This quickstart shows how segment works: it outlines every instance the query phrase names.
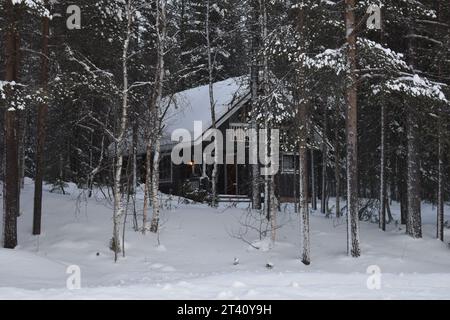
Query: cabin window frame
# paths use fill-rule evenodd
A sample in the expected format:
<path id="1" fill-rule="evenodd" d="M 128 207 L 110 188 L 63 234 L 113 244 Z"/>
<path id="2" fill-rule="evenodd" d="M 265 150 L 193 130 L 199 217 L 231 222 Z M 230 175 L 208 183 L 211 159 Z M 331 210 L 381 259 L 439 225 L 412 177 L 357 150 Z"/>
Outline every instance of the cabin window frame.
<path id="1" fill-rule="evenodd" d="M 298 171 L 296 167 L 296 156 L 298 156 L 298 154 L 293 152 L 286 152 L 281 154 L 281 173 L 284 174 L 294 174 Z M 293 161 L 292 164 L 293 166 L 290 168 L 289 169 L 285 168 L 285 157 L 291 157 Z"/>

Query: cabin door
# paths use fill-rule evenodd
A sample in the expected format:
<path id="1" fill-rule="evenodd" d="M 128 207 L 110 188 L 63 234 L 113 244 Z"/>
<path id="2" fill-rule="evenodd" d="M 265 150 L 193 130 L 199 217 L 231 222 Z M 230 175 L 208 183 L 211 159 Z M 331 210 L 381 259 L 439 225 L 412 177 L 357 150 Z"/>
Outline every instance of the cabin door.
<path id="1" fill-rule="evenodd" d="M 226 166 L 227 170 L 226 175 L 227 178 L 226 183 L 226 194 L 233 195 L 237 195 L 238 193 L 238 186 L 237 181 L 238 183 L 237 174 L 237 165 L 235 164 L 227 164 Z"/>

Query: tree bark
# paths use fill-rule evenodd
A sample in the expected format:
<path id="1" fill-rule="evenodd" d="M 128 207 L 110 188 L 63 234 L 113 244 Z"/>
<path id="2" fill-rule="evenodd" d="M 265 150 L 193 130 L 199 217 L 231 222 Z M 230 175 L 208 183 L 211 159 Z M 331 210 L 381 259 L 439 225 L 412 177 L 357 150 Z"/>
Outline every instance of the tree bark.
<path id="1" fill-rule="evenodd" d="M 153 98 L 154 103 L 153 104 L 155 127 L 156 131 L 154 144 L 155 146 L 153 162 L 152 185 L 152 197 L 153 213 L 150 231 L 156 233 L 159 231 L 160 209 L 160 205 L 158 196 L 159 188 L 159 172 L 160 150 L 161 129 L 160 108 L 162 98 L 165 69 L 165 48 L 167 28 L 166 4 L 166 0 L 157 0 L 157 7 L 156 28 L 157 36 L 157 61 L 155 85 L 156 87 Z"/>
<path id="2" fill-rule="evenodd" d="M 17 218 L 19 214 L 18 210 L 20 201 L 19 196 L 19 187 L 18 148 L 17 123 L 16 112 L 13 108 L 5 111 L 4 131 L 5 159 L 4 191 L 4 203 L 3 244 L 4 248 L 13 249 L 17 246 Z M 18 37 L 16 9 L 10 0 L 5 3 L 8 21 L 6 33 L 6 68 L 5 81 L 10 82 L 18 81 L 19 51 L 18 43 L 16 40 Z M 10 89 L 5 93 L 10 97 Z"/>
<path id="3" fill-rule="evenodd" d="M 444 115 L 442 106 L 439 107 L 438 124 L 438 179 L 437 212 L 437 231 L 436 236 L 440 241 L 444 241 L 444 202 L 443 193 L 444 171 L 444 164 L 443 125 L 443 119 Z M 438 20 L 442 22 L 442 0 L 440 0 L 438 6 Z M 441 62 L 439 62 L 438 71 L 438 76 L 441 77 L 442 75 L 442 67 Z"/>
<path id="4" fill-rule="evenodd" d="M 216 114 L 215 110 L 214 89 L 213 75 L 215 67 L 215 61 L 213 61 L 210 34 L 210 0 L 207 0 L 206 25 L 205 29 L 206 35 L 207 46 L 208 64 L 208 78 L 209 98 L 210 102 L 211 122 L 211 127 L 214 131 L 216 128 Z M 218 150 L 217 136 L 214 139 L 214 160 L 212 173 L 211 178 L 212 193 L 211 206 L 213 207 L 217 207 L 217 184 L 218 162 L 218 158 L 220 150 Z"/>
<path id="5" fill-rule="evenodd" d="M 408 118 L 407 125 L 408 162 L 407 167 L 408 171 L 407 178 L 407 209 L 408 207 L 406 230 L 407 234 L 414 238 L 422 238 L 421 221 L 421 210 L 420 187 L 420 171 L 419 156 L 417 148 L 417 135 L 418 125 L 416 121 L 416 116 L 412 111 L 410 106 L 407 117 Z"/>
<path id="6" fill-rule="evenodd" d="M 301 244 L 302 250 L 301 259 L 304 264 L 308 266 L 311 262 L 310 253 L 310 234 L 309 215 L 308 192 L 308 167 L 307 163 L 308 153 L 307 144 L 308 126 L 309 122 L 308 116 L 307 103 L 303 100 L 299 105 L 299 121 L 300 125 L 299 136 L 299 192 L 300 214 L 300 226 Z M 304 81 L 301 78 L 300 81 Z"/>
<path id="7" fill-rule="evenodd" d="M 386 190 L 386 174 L 385 170 L 386 162 L 385 144 L 386 134 L 385 135 L 386 127 L 386 108 L 383 103 L 381 106 L 381 137 L 380 172 L 380 200 L 379 223 L 379 228 L 386 232 L 386 195 L 387 197 Z"/>
<path id="8" fill-rule="evenodd" d="M 336 192 L 336 217 L 341 217 L 340 200 L 341 179 L 340 172 L 340 150 L 339 131 L 339 127 L 340 111 L 339 104 L 336 105 L 335 126 L 335 180 L 336 186 L 335 184 Z"/>
<path id="9" fill-rule="evenodd" d="M 443 155 L 442 130 L 442 118 L 441 120 L 442 115 L 440 115 L 438 127 L 439 132 L 438 143 L 438 190 L 437 213 L 437 237 L 440 241 L 444 241 L 444 210 L 443 187 Z"/>
<path id="10" fill-rule="evenodd" d="M 354 257 L 359 257 L 361 253 L 360 247 L 359 232 L 358 199 L 358 175 L 357 148 L 357 137 L 358 133 L 357 126 L 357 76 L 356 72 L 357 66 L 357 44 L 355 16 L 355 0 L 345 0 L 346 10 L 345 14 L 348 50 L 348 63 L 350 67 L 349 74 L 349 83 L 347 89 L 347 193 L 348 223 L 347 248 L 348 254 Z"/>
<path id="11" fill-rule="evenodd" d="M 37 137 L 36 160 L 36 171 L 35 184 L 34 201 L 33 224 L 33 235 L 41 235 L 42 198 L 42 189 L 44 173 L 44 153 L 46 130 L 46 121 L 48 110 L 48 106 L 44 99 L 44 102 L 41 102 L 38 107 L 37 122 Z M 49 67 L 49 24 L 50 20 L 45 15 L 42 19 L 42 43 L 41 72 L 41 85 L 43 95 L 47 94 L 48 89 Z M 46 6 L 49 1 L 45 1 Z"/>
<path id="12" fill-rule="evenodd" d="M 146 157 L 146 164 L 144 193 L 143 216 L 143 220 L 142 233 L 145 234 L 147 230 L 149 230 L 150 229 L 148 221 L 148 214 L 147 214 L 150 192 L 151 181 L 152 173 L 152 162 L 151 158 L 152 154 L 152 142 L 151 144 L 152 139 L 149 135 L 147 138 Z"/>
<path id="13" fill-rule="evenodd" d="M 326 136 L 327 136 L 327 126 L 328 128 L 327 119 L 327 106 L 325 106 L 323 118 L 323 122 L 322 145 L 322 169 L 321 176 L 322 174 L 321 181 L 321 213 L 326 214 L 328 209 L 327 206 L 327 156 L 328 152 Z"/>
<path id="14" fill-rule="evenodd" d="M 317 209 L 317 194 L 315 172 L 315 159 L 314 150 L 315 149 L 311 148 L 311 187 L 312 191 L 311 198 L 311 202 L 312 210 L 316 211 Z"/>
<path id="15" fill-rule="evenodd" d="M 155 140 L 155 145 L 153 161 L 152 180 L 151 182 L 152 186 L 151 192 L 152 194 L 152 200 L 153 212 L 151 224 L 150 231 L 154 233 L 157 233 L 159 229 L 160 215 L 160 207 L 159 194 L 158 196 L 159 190 L 159 174 L 160 152 L 160 139 L 158 136 Z"/>
<path id="16" fill-rule="evenodd" d="M 269 75 L 268 54 L 266 50 L 267 46 L 268 27 L 267 24 L 267 15 L 266 0 L 259 0 L 260 13 L 259 22 L 260 32 L 261 36 L 262 50 L 262 87 L 264 99 L 268 95 L 269 91 Z M 275 215 L 270 204 L 271 196 L 271 181 L 273 181 L 269 175 L 264 176 L 264 213 L 270 222 L 272 215 Z M 270 153 L 270 125 L 267 117 L 265 120 L 264 127 L 266 131 L 266 151 L 266 165 L 268 165 L 268 160 Z M 264 108 L 267 113 L 268 111 L 268 106 L 266 102 L 264 102 Z"/>
<path id="17" fill-rule="evenodd" d="M 422 238 L 421 215 L 421 205 L 420 182 L 421 177 L 420 172 L 420 163 L 418 147 L 419 129 L 419 125 L 417 117 L 417 111 L 415 105 L 409 104 L 407 108 L 407 209 L 406 232 L 409 235 L 414 238 Z M 415 47 L 413 37 L 410 37 L 408 43 L 408 56 L 411 67 L 415 65 Z M 409 22 L 409 33 L 410 35 L 414 34 L 414 22 L 412 17 Z"/>
<path id="18" fill-rule="evenodd" d="M 254 141 L 253 147 L 257 150 L 251 150 L 254 154 L 258 155 L 258 137 L 257 132 L 258 128 L 257 121 L 257 113 L 259 93 L 258 87 L 259 83 L 258 53 L 260 44 L 257 30 L 258 20 L 258 6 L 256 0 L 252 0 L 252 16 L 253 18 L 251 22 L 252 37 L 251 50 L 252 59 L 250 69 L 251 78 L 250 78 L 252 110 L 251 111 L 251 128 L 256 131 L 256 141 Z M 258 163 L 251 164 L 252 180 L 252 208 L 257 210 L 261 209 L 260 177 L 260 168 Z"/>
<path id="19" fill-rule="evenodd" d="M 124 212 L 123 196 L 122 175 L 124 145 L 124 141 L 126 137 L 129 103 L 128 105 L 129 90 L 128 67 L 128 59 L 129 47 L 132 30 L 132 7 L 129 0 L 125 4 L 126 15 L 127 19 L 127 26 L 122 54 L 122 76 L 123 80 L 122 97 L 122 108 L 118 136 L 116 140 L 116 157 L 114 169 L 114 202 L 113 225 L 113 235 L 111 243 L 111 248 L 114 252 L 114 260 L 117 261 L 121 246 L 120 243 L 120 224 L 121 218 Z"/>

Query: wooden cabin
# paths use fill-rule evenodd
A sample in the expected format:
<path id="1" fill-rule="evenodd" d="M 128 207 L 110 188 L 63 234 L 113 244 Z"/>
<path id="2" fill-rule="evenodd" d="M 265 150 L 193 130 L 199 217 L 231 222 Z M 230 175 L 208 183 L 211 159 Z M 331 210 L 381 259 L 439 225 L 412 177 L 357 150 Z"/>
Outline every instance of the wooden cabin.
<path id="1" fill-rule="evenodd" d="M 193 190 L 208 190 L 210 186 L 210 179 L 213 165 L 208 166 L 191 161 L 180 165 L 175 165 L 172 161 L 171 152 L 178 142 L 170 140 L 175 129 L 184 129 L 191 133 L 191 147 L 193 151 L 195 145 L 201 144 L 202 151 L 211 141 L 202 142 L 202 138 L 207 130 L 211 128 L 211 118 L 209 94 L 209 89 L 207 85 L 177 93 L 173 96 L 171 104 L 164 120 L 164 129 L 161 147 L 160 174 L 160 190 L 165 193 L 177 195 L 185 195 L 186 189 Z M 214 88 L 216 115 L 216 126 L 226 138 L 225 130 L 240 128 L 244 130 L 249 126 L 250 96 L 250 90 L 244 78 L 233 78 L 213 84 Z M 237 201 L 249 201 L 251 194 L 251 165 L 247 162 L 243 164 L 218 164 L 218 189 L 219 199 Z M 282 152 L 280 147 L 279 163 L 279 171 L 275 178 L 277 195 L 281 201 L 292 201 L 297 198 L 299 189 L 298 178 L 298 155 L 294 152 Z M 194 125 L 195 120 L 203 123 L 202 130 L 195 130 Z M 145 153 L 142 148 L 140 157 L 145 165 Z M 248 140 L 245 148 L 248 152 Z M 226 151 L 224 142 L 224 160 Z"/>

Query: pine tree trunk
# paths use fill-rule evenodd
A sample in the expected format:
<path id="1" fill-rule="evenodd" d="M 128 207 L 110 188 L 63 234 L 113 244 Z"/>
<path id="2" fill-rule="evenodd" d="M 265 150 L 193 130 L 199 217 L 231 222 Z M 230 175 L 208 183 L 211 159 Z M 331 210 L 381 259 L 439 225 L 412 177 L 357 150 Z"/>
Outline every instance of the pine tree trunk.
<path id="1" fill-rule="evenodd" d="M 133 222 L 134 230 L 138 232 L 138 226 L 137 215 L 135 206 L 136 202 L 137 186 L 138 186 L 137 173 L 138 167 L 137 169 L 138 137 L 138 123 L 135 119 L 135 123 L 133 129 L 133 133 L 132 156 L 132 190 L 131 188 L 133 203 Z"/>
<path id="2" fill-rule="evenodd" d="M 397 170 L 398 178 L 397 185 L 398 183 L 399 199 L 400 205 L 401 219 L 401 223 L 402 225 L 406 225 L 407 217 L 407 202 L 406 179 L 406 172 L 407 170 L 406 165 L 406 161 L 397 157 L 397 162 L 401 163 L 396 165 L 398 166 Z"/>
<path id="3" fill-rule="evenodd" d="M 440 241 L 444 241 L 444 202 L 443 193 L 444 171 L 444 164 L 443 125 L 443 119 L 444 115 L 442 105 L 439 109 L 438 122 L 438 184 L 437 207 L 437 232 L 436 236 Z M 442 22 L 442 5 L 443 1 L 440 0 L 438 6 L 438 20 Z M 442 67 L 441 62 L 439 62 L 438 71 L 438 76 L 441 77 L 442 75 Z"/>
<path id="4" fill-rule="evenodd" d="M 407 206 L 408 210 L 407 215 L 407 221 L 406 228 L 407 234 L 414 238 L 422 238 L 421 221 L 421 211 L 420 188 L 420 168 L 419 157 L 417 147 L 417 134 L 418 126 L 416 120 L 416 116 L 413 112 L 410 107 L 408 111 L 407 130 L 408 156 L 408 162 L 407 167 L 408 171 L 407 178 Z"/>
<path id="5" fill-rule="evenodd" d="M 19 186 L 18 181 L 19 177 L 18 158 L 18 144 L 16 110 L 7 110 L 4 114 L 5 118 L 4 123 L 4 144 L 5 160 L 4 189 L 3 196 L 4 200 L 3 243 L 4 248 L 13 249 L 17 246 L 17 218 L 19 214 L 18 210 L 20 201 L 19 196 Z M 18 80 L 18 64 L 19 49 L 16 39 L 18 38 L 17 29 L 16 11 L 13 6 L 11 0 L 7 0 L 6 5 L 6 10 L 8 21 L 6 33 L 6 68 L 5 81 L 10 82 Z M 8 89 L 5 95 L 9 96 Z"/>
<path id="6" fill-rule="evenodd" d="M 299 139 L 299 179 L 300 225 L 300 229 L 302 249 L 301 259 L 305 265 L 309 265 L 311 261 L 310 258 L 310 236 L 309 215 L 308 192 L 308 167 L 307 163 L 308 153 L 307 144 L 308 122 L 308 117 L 307 104 L 304 102 L 299 105 L 300 130 Z"/>
<path id="7" fill-rule="evenodd" d="M 438 127 L 439 132 L 438 143 L 438 190 L 437 213 L 437 237 L 440 241 L 444 241 L 444 210 L 443 187 L 443 155 L 442 130 L 442 121 L 441 119 L 442 115 L 440 115 Z"/>
<path id="8" fill-rule="evenodd" d="M 41 102 L 38 107 L 37 122 L 37 136 L 36 159 L 36 172 L 35 183 L 34 202 L 33 225 L 33 235 L 40 235 L 41 233 L 42 199 L 42 190 L 44 171 L 44 153 L 46 130 L 46 121 L 48 110 L 48 106 L 46 102 Z M 41 77 L 41 86 L 44 94 L 46 94 L 48 85 L 49 71 L 49 18 L 45 16 L 42 19 L 42 38 Z M 46 6 L 48 1 L 45 1 Z"/>
<path id="9" fill-rule="evenodd" d="M 19 177 L 18 162 L 17 138 L 16 131 L 16 120 L 15 111 L 5 111 L 5 153 L 6 159 L 5 170 L 4 193 L 4 248 L 14 249 L 17 245 L 17 218 L 19 214 L 18 209 L 19 202 L 18 193 L 18 175 Z"/>
<path id="10" fill-rule="evenodd" d="M 312 191 L 311 200 L 312 209 L 313 211 L 317 211 L 317 197 L 316 180 L 315 175 L 316 177 L 315 168 L 315 159 L 314 150 L 315 149 L 311 148 L 311 187 Z"/>
<path id="11" fill-rule="evenodd" d="M 335 184 L 336 192 L 336 217 L 341 217 L 340 200 L 341 179 L 340 174 L 340 153 L 339 130 L 339 125 L 340 111 L 339 104 L 336 105 L 335 134 L 335 180 L 336 186 Z"/>
<path id="12" fill-rule="evenodd" d="M 326 188 L 327 184 L 327 156 L 328 152 L 326 136 L 327 134 L 327 107 L 325 106 L 324 114 L 323 118 L 322 151 L 322 164 L 321 191 L 321 213 L 326 214 L 327 212 L 327 192 Z"/>
<path id="13" fill-rule="evenodd" d="M 386 134 L 385 136 L 386 124 L 386 109 L 383 103 L 381 106 L 381 144 L 380 167 L 380 200 L 379 223 L 379 228 L 386 232 L 386 178 L 385 168 L 386 164 L 385 143 Z"/>
<path id="14" fill-rule="evenodd" d="M 308 191 L 308 165 L 307 161 L 308 157 L 308 134 L 310 133 L 309 122 L 308 98 L 305 83 L 305 73 L 303 68 L 300 68 L 297 75 L 297 97 L 298 101 L 297 112 L 299 126 L 298 131 L 299 169 L 299 192 L 300 222 L 301 254 L 301 260 L 303 264 L 308 265 L 311 263 L 310 252 L 310 235 L 309 214 Z M 298 10 L 297 32 L 301 38 L 302 42 L 306 44 L 305 37 L 305 15 L 304 8 L 300 7 Z M 300 53 L 304 53 L 307 49 L 301 45 L 299 48 Z"/>
<path id="15" fill-rule="evenodd" d="M 18 131 L 19 143 L 18 147 L 19 149 L 18 153 L 19 157 L 19 191 L 24 188 L 25 178 L 25 160 L 26 152 L 25 148 L 27 133 L 26 129 L 27 127 L 27 122 L 26 111 L 21 111 L 19 114 L 18 127 Z M 20 208 L 18 209 L 19 213 L 20 213 Z M 20 197 L 20 191 L 19 194 Z"/>
<path id="16" fill-rule="evenodd" d="M 358 184 L 357 139 L 358 135 L 357 126 L 357 76 L 356 72 L 357 66 L 357 44 L 355 16 L 355 0 L 346 0 L 346 10 L 345 14 L 348 48 L 348 63 L 350 67 L 349 74 L 349 82 L 347 89 L 347 187 L 348 227 L 347 246 L 348 254 L 354 257 L 359 257 L 361 253 L 360 247 L 359 232 L 358 199 Z"/>
<path id="17" fill-rule="evenodd" d="M 262 86 L 264 98 L 266 98 L 269 93 L 269 67 L 268 63 L 267 40 L 268 35 L 267 16 L 266 0 L 259 0 L 260 14 L 259 21 L 260 31 L 262 42 L 262 69 L 263 73 L 262 78 Z M 270 192 L 271 177 L 266 174 L 264 184 L 264 212 L 268 220 L 270 221 L 271 215 Z M 270 164 L 269 163 L 270 147 L 270 125 L 267 117 L 265 120 L 264 127 L 266 131 L 266 144 L 265 148 L 266 156 L 266 165 Z M 268 112 L 268 106 L 266 102 L 264 104 L 265 111 Z"/>
<path id="18" fill-rule="evenodd" d="M 252 3 L 252 16 L 253 18 L 251 22 L 252 35 L 251 52 L 252 58 L 250 69 L 251 79 L 250 77 L 252 111 L 251 112 L 251 126 L 256 135 L 253 147 L 256 150 L 250 150 L 256 155 L 255 159 L 257 163 L 251 164 L 252 188 L 252 208 L 257 210 L 261 209 L 260 177 L 260 170 L 258 162 L 257 164 L 258 144 L 258 138 L 257 131 L 258 129 L 256 115 L 257 117 L 258 99 L 259 94 L 258 89 L 259 76 L 258 59 L 258 49 L 259 45 L 257 28 L 258 14 L 258 7 L 255 0 Z"/>

